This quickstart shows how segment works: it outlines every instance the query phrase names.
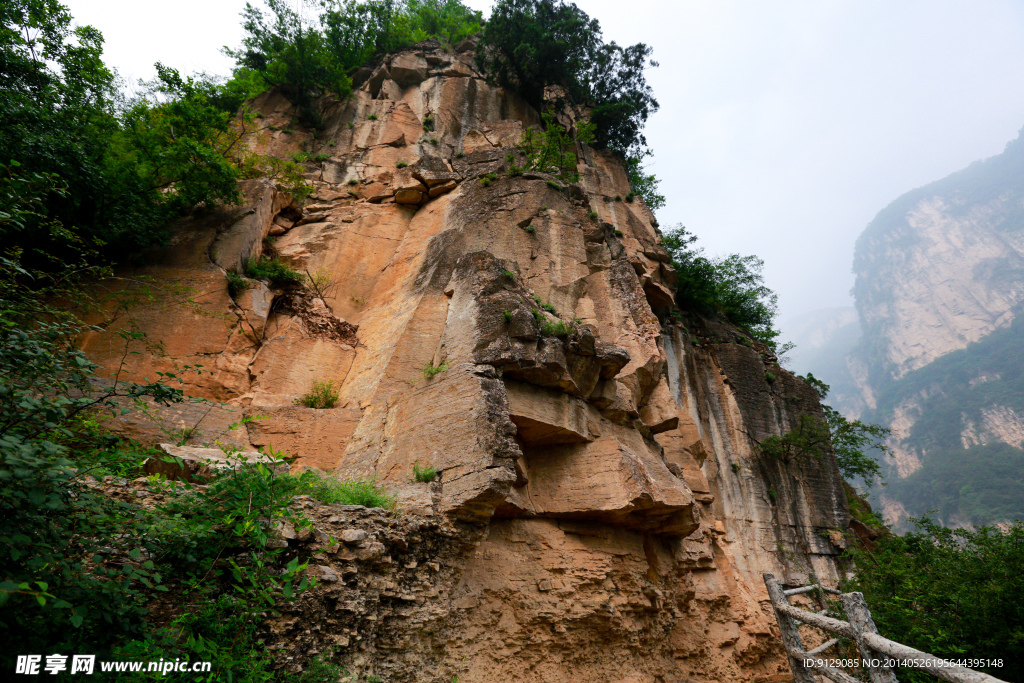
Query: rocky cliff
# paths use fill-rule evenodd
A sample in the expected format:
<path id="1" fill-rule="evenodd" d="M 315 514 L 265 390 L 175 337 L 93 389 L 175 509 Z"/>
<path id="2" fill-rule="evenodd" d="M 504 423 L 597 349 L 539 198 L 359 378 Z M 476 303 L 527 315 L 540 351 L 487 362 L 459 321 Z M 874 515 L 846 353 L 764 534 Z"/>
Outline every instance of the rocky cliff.
<path id="1" fill-rule="evenodd" d="M 607 153 L 580 147 L 580 180 L 569 185 L 538 172 L 511 176 L 506 167 L 522 131 L 539 117 L 513 94 L 488 85 L 474 67 L 472 45 L 450 52 L 428 42 L 365 71 L 354 98 L 328 107 L 327 128 L 320 136 L 294 128 L 290 103 L 272 91 L 254 102 L 267 130 L 260 149 L 283 158 L 301 149 L 328 158 L 308 167 L 314 195 L 299 203 L 265 178 L 244 182 L 244 206 L 204 208 L 175 228 L 173 243 L 105 286 L 130 290 L 144 281 L 163 296 L 137 301 L 127 314 L 108 310 L 83 346 L 107 370 L 134 379 L 199 363 L 201 375 L 187 374 L 186 393 L 209 401 L 122 419 L 117 428 L 143 439 L 160 440 L 173 429 L 193 443 L 275 448 L 298 456 L 297 463 L 348 478 L 374 477 L 399 495 L 399 517 L 359 510 L 322 508 L 307 500 L 318 531 L 289 539 L 293 550 L 314 556 L 323 582 L 269 630 L 268 641 L 292 670 L 328 647 L 351 671 L 408 681 L 461 680 L 565 681 L 784 681 L 786 665 L 761 577 L 768 570 L 800 584 L 811 574 L 833 583 L 849 514 L 834 459 L 781 462 L 759 456 L 756 442 L 789 429 L 800 414 L 821 412 L 814 391 L 775 364 L 772 354 L 729 327 L 690 317 L 671 317 L 673 274 L 652 213 L 639 201 L 621 201 L 630 191 L 621 163 Z M 232 295 L 225 277 L 260 255 L 273 255 L 327 284 L 320 297 L 308 285 L 279 288 L 254 280 Z M 341 387 L 337 408 L 315 409 L 294 405 L 316 380 Z M 161 346 L 128 356 L 118 331 L 132 325 Z M 432 484 L 410 482 L 416 463 L 441 470 Z"/>
<path id="2" fill-rule="evenodd" d="M 904 195 L 880 213 L 858 240 L 854 268 L 858 279 L 854 291 L 865 337 L 849 359 L 851 373 L 860 385 L 866 418 L 887 424 L 893 429 L 891 478 L 897 481 L 882 496 L 883 508 L 891 521 L 937 509 L 944 520 L 957 525 L 1007 520 L 1024 513 L 1024 498 L 1019 492 L 1024 475 L 1020 462 L 1024 417 L 1020 371 L 1020 312 L 1024 297 L 1024 140 L 1018 138 L 1000 155 L 974 164 L 944 179 Z"/>

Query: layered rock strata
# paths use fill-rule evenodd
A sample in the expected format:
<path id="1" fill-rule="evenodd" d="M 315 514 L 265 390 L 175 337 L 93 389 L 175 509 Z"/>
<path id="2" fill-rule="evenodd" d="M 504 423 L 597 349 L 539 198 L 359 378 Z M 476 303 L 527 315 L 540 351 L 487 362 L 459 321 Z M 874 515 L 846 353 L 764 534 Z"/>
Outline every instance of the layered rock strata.
<path id="1" fill-rule="evenodd" d="M 581 147 L 578 183 L 566 184 L 538 172 L 511 177 L 506 168 L 519 136 L 539 116 L 514 95 L 488 84 L 475 69 L 470 43 L 457 53 L 427 42 L 366 71 L 353 99 L 330 108 L 324 134 L 286 133 L 292 112 L 286 100 L 271 91 L 254 102 L 269 130 L 260 151 L 283 157 L 301 148 L 331 156 L 310 169 L 313 197 L 296 203 L 269 181 L 246 181 L 246 206 L 208 209 L 176 227 L 174 243 L 116 282 L 119 288 L 143 275 L 169 292 L 160 305 L 139 304 L 127 314 L 162 350 L 127 357 L 117 332 L 126 318 L 111 315 L 83 346 L 108 371 L 133 379 L 199 363 L 202 375 L 186 374 L 186 394 L 217 403 L 191 403 L 121 424 L 132 435 L 164 441 L 160 430 L 190 429 L 191 443 L 269 447 L 298 456 L 297 464 L 348 478 L 375 478 L 398 494 L 405 521 L 386 524 L 429 527 L 431 536 L 375 531 L 384 550 L 375 557 L 333 553 L 329 569 L 340 578 L 304 602 L 295 621 L 274 625 L 275 638 L 306 643 L 286 664 L 293 669 L 329 645 L 348 668 L 403 680 L 507 680 L 724 681 L 776 680 L 787 671 L 760 573 L 771 570 L 792 583 L 835 579 L 848 511 L 833 457 L 786 462 L 759 457 L 757 442 L 790 429 L 802 413 L 821 414 L 815 393 L 731 328 L 700 321 L 668 322 L 674 276 L 652 213 L 639 201 L 623 202 L 630 189 L 621 163 L 607 153 Z M 254 280 L 232 297 L 225 278 L 251 258 L 272 254 L 305 274 L 326 276 L 331 286 L 279 288 Z M 332 382 L 339 392 L 337 408 L 312 410 L 295 404 L 315 381 Z M 441 475 L 432 485 L 410 482 L 414 465 L 437 467 Z M 323 540 L 294 541 L 294 552 L 329 552 Z"/>

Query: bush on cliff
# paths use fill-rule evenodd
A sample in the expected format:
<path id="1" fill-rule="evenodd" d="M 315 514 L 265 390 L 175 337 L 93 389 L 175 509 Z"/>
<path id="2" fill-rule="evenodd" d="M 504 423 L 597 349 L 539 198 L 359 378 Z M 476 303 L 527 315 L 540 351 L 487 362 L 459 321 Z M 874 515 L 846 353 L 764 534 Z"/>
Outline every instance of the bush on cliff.
<path id="1" fill-rule="evenodd" d="M 267 88 L 277 86 L 296 105 L 302 124 L 315 128 L 321 128 L 322 120 L 316 100 L 327 93 L 344 99 L 352 90 L 351 71 L 366 64 L 377 54 L 392 52 L 429 38 L 437 38 L 446 43 L 457 42 L 479 31 L 483 22 L 480 13 L 470 9 L 457 0 L 327 0 L 314 22 L 309 20 L 291 3 L 280 0 L 265 0 L 266 10 L 248 3 L 242 14 L 245 33 L 241 48 L 227 51 L 236 60 L 237 68 L 232 83 L 244 83 L 252 96 Z"/>
<path id="2" fill-rule="evenodd" d="M 102 61 L 102 35 L 91 26 L 74 27 L 67 9 L 55 2 L 13 0 L 0 4 L 0 164 L 16 160 L 25 178 L 35 174 L 57 174 L 62 192 L 51 192 L 46 202 L 50 217 L 77 228 L 82 239 L 120 256 L 161 241 L 168 221 L 204 201 L 235 201 L 236 195 L 233 156 L 243 130 L 231 122 L 241 100 L 205 78 L 186 78 L 159 64 L 157 77 L 139 96 L 127 100 L 120 94 L 118 78 Z M 26 261 L 37 266 L 49 255 L 67 256 L 67 245 L 55 233 L 30 232 L 11 233 L 5 247 L 26 249 Z"/>
<path id="3" fill-rule="evenodd" d="M 81 335 L 95 331 L 62 305 L 72 301 L 89 310 L 83 278 L 107 274 L 107 270 L 88 266 L 79 235 L 47 212 L 47 198 L 65 192 L 56 176 L 30 173 L 15 166 L 0 168 L 0 238 L 36 232 L 52 235 L 62 252 L 80 257 L 70 263 L 49 259 L 45 269 L 32 268 L 16 250 L 0 257 L 0 602 L 0 635 L 8 647 L 0 665 L 11 672 L 16 654 L 77 652 L 124 660 L 195 658 L 214 662 L 211 680 L 270 681 L 269 656 L 254 642 L 262 615 L 307 586 L 299 559 L 285 564 L 267 541 L 273 525 L 286 519 L 301 524 L 289 507 L 303 481 L 278 475 L 265 465 L 248 465 L 230 471 L 203 488 L 150 481 L 147 487 L 164 502 L 148 510 L 99 492 L 87 483 L 86 475 L 139 478 L 145 449 L 103 433 L 96 422 L 104 412 L 126 413 L 133 402 L 145 398 L 164 405 L 183 401 L 175 373 L 162 373 L 157 382 L 125 382 L 98 376 L 96 367 L 75 345 Z M 147 610 L 155 595 L 171 591 L 177 599 L 158 616 L 167 628 L 155 629 Z M 139 332 L 122 333 L 125 357 L 144 340 Z M 236 562 L 226 559 L 240 553 L 247 559 Z M 167 680 L 193 680 L 172 674 Z M 135 486 L 125 492 L 143 493 Z"/>
<path id="4" fill-rule="evenodd" d="M 600 24 L 574 4 L 555 0 L 497 0 L 482 35 L 482 50 L 478 51 L 478 61 L 495 83 L 516 91 L 537 110 L 558 109 L 565 103 L 580 113 L 588 111 L 596 129 L 596 144 L 619 152 L 623 157 L 637 156 L 647 147 L 642 128 L 649 115 L 657 111 L 658 105 L 644 75 L 645 67 L 657 65 L 649 59 L 653 49 L 642 43 L 626 47 L 603 42 Z M 553 85 L 558 94 L 554 100 L 548 99 Z"/>
<path id="5" fill-rule="evenodd" d="M 862 591 L 880 633 L 886 637 L 942 658 L 999 661 L 999 666 L 971 665 L 975 668 L 1007 681 L 1020 681 L 1024 675 L 1024 600 L 1024 524 L 1018 521 L 1005 528 L 949 529 L 924 518 L 913 520 L 917 531 L 903 535 L 885 534 L 874 550 L 857 549 L 850 551 L 857 568 L 855 578 L 843 586 L 844 591 Z M 927 682 L 935 680 L 929 673 L 899 670 L 900 681 Z"/>
<path id="6" fill-rule="evenodd" d="M 777 310 L 777 295 L 764 284 L 762 272 L 763 261 L 755 256 L 742 256 L 738 254 L 710 258 L 704 255 L 703 249 L 694 247 L 697 238 L 680 225 L 667 231 L 661 242 L 668 251 L 677 274 L 676 303 L 682 309 L 706 315 L 720 314 L 737 326 L 749 330 L 753 337 L 782 353 L 787 350 L 786 345 L 778 345 L 777 338 L 780 333 L 774 327 Z"/>

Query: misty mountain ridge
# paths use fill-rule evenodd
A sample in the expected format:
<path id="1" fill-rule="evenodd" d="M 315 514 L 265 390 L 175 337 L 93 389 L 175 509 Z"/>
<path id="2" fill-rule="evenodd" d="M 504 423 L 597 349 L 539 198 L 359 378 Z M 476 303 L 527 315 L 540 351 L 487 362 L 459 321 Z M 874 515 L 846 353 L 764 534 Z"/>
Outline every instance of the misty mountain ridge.
<path id="1" fill-rule="evenodd" d="M 943 524 L 962 526 L 998 523 L 1024 517 L 1024 324 L 1020 314 L 1024 301 L 1024 140 L 1020 134 L 1001 153 L 899 197 L 880 212 L 859 237 L 854 255 L 855 295 L 858 326 L 849 323 L 849 309 L 826 309 L 792 320 L 787 328 L 799 347 L 792 355 L 797 371 L 811 371 L 834 387 L 829 401 L 846 414 L 890 427 L 893 458 L 882 457 L 889 485 L 875 494 L 887 519 L 901 529 L 906 519 L 934 511 Z M 857 326 L 863 334 L 856 342 Z"/>

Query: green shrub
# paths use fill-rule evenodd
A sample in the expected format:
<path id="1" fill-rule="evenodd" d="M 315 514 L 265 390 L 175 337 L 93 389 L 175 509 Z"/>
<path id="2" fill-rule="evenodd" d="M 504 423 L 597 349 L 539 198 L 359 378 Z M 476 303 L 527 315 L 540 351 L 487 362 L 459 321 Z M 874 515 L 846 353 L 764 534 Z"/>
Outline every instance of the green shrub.
<path id="1" fill-rule="evenodd" d="M 768 383 L 772 383 L 776 380 L 776 376 L 771 372 L 766 370 L 765 374 L 765 378 Z"/>
<path id="2" fill-rule="evenodd" d="M 311 157 L 311 160 L 315 162 L 322 162 L 326 161 L 330 159 L 330 154 L 325 152 L 319 152 Z"/>
<path id="3" fill-rule="evenodd" d="M 614 201 L 619 202 L 623 201 L 621 195 L 617 195 L 614 197 Z"/>
<path id="4" fill-rule="evenodd" d="M 430 466 L 420 468 L 418 462 L 414 462 L 413 469 L 414 481 L 421 483 L 429 483 L 434 481 L 440 472 L 437 468 Z"/>
<path id="5" fill-rule="evenodd" d="M 480 178 L 479 183 L 481 187 L 488 187 L 490 186 L 492 182 L 491 178 L 485 176 L 485 177 Z"/>
<path id="6" fill-rule="evenodd" d="M 599 23 L 573 4 L 546 0 L 497 0 L 484 29 L 477 60 L 483 70 L 499 85 L 516 91 L 538 111 L 560 111 L 566 106 L 587 104 L 592 107 L 595 144 L 614 150 L 627 159 L 646 146 L 642 131 L 646 118 L 659 107 L 644 76 L 644 69 L 651 64 L 651 48 L 641 43 L 626 47 L 603 42 Z M 557 98 L 552 102 L 550 86 L 556 86 Z"/>
<path id="7" fill-rule="evenodd" d="M 502 311 L 502 315 L 504 319 L 506 322 L 510 322 L 512 318 L 512 312 L 506 309 Z"/>
<path id="8" fill-rule="evenodd" d="M 229 294 L 232 298 L 235 298 L 248 288 L 248 281 L 241 275 L 232 271 L 227 271 L 226 274 L 227 283 Z"/>
<path id="9" fill-rule="evenodd" d="M 529 127 L 524 133 L 518 148 L 526 160 L 525 164 L 519 171 L 531 170 L 554 174 L 565 183 L 575 182 L 579 180 L 579 173 L 577 167 L 577 159 L 574 150 L 577 143 L 587 143 L 593 141 L 593 126 L 586 122 L 581 122 L 577 125 L 574 136 L 569 135 L 564 128 L 555 122 L 551 114 L 543 113 L 544 128 Z M 556 189 L 561 189 L 558 183 L 548 180 L 547 184 Z"/>
<path id="10" fill-rule="evenodd" d="M 390 494 L 374 480 L 342 480 L 307 470 L 295 478 L 294 493 L 298 495 L 308 495 L 327 504 L 358 505 L 370 508 L 394 509 L 396 502 L 396 496 Z"/>
<path id="11" fill-rule="evenodd" d="M 324 382 L 318 381 L 314 381 L 309 392 L 293 401 L 295 404 L 311 408 L 320 409 L 329 409 L 335 407 L 338 399 L 340 390 L 336 390 L 333 381 Z"/>
<path id="12" fill-rule="evenodd" d="M 542 309 L 554 315 L 557 315 L 557 310 L 552 304 L 548 303 L 542 303 L 541 306 Z"/>
<path id="13" fill-rule="evenodd" d="M 434 128 L 434 119 L 432 116 L 428 115 L 423 118 L 423 129 L 427 131 L 432 131 Z"/>
<path id="14" fill-rule="evenodd" d="M 356 123 L 354 122 L 348 122 L 348 127 L 350 130 L 355 128 L 356 127 Z"/>
<path id="15" fill-rule="evenodd" d="M 1004 527 L 982 526 L 973 530 L 946 528 L 930 519 L 912 519 L 915 530 L 901 536 L 884 532 L 875 549 L 852 548 L 848 553 L 856 570 L 853 580 L 842 583 L 842 591 L 862 591 L 879 632 L 885 637 L 949 660 L 968 657 L 984 660 L 1002 660 L 1002 666 L 974 667 L 1002 680 L 1019 681 L 1024 674 L 1024 602 L 1016 598 L 1024 593 L 1024 525 L 1019 520 Z M 937 680 L 927 673 L 898 670 L 899 680 L 921 683 Z"/>
<path id="16" fill-rule="evenodd" d="M 644 174 L 643 159 L 651 155 L 650 150 L 645 149 L 626 156 L 626 168 L 632 194 L 638 195 L 651 211 L 657 211 L 665 205 L 666 201 L 665 197 L 658 192 L 659 181 L 654 174 Z"/>
<path id="17" fill-rule="evenodd" d="M 734 462 L 732 463 L 731 464 L 731 468 L 734 473 L 738 473 L 741 471 L 741 467 L 738 463 Z"/>
<path id="18" fill-rule="evenodd" d="M 428 139 L 428 143 L 434 145 L 435 145 L 439 144 L 439 140 L 435 137 L 432 137 Z"/>
<path id="19" fill-rule="evenodd" d="M 302 163 L 307 161 L 310 159 L 310 155 L 304 151 L 297 151 L 290 154 L 291 159 L 297 163 Z"/>
<path id="20" fill-rule="evenodd" d="M 465 156 L 465 152 L 463 151 L 459 151 L 455 153 L 455 157 L 458 158 L 462 158 Z"/>
<path id="21" fill-rule="evenodd" d="M 295 683 L 337 683 L 342 680 L 346 680 L 350 678 L 348 671 L 330 661 L 333 654 L 332 649 L 319 654 L 308 661 Z"/>
<path id="22" fill-rule="evenodd" d="M 536 227 L 532 225 L 527 225 L 522 228 L 525 232 L 526 232 L 531 235 L 535 234 L 537 231 Z"/>
<path id="23" fill-rule="evenodd" d="M 358 185 L 360 180 L 353 178 L 348 181 L 348 185 L 353 186 Z"/>
<path id="24" fill-rule="evenodd" d="M 597 212 L 592 211 L 588 213 L 588 218 L 592 219 L 590 220 L 595 220 L 599 218 L 599 216 L 598 212 Z"/>
<path id="25" fill-rule="evenodd" d="M 616 237 L 621 237 L 624 235 L 623 231 L 620 230 L 615 228 L 614 233 Z"/>
<path id="26" fill-rule="evenodd" d="M 633 202 L 635 195 L 632 191 L 625 196 L 625 201 L 631 203 Z"/>
<path id="27" fill-rule="evenodd" d="M 365 118 L 370 121 L 374 121 L 378 120 L 378 116 L 375 114 L 370 114 Z"/>
<path id="28" fill-rule="evenodd" d="M 435 365 L 431 362 L 428 362 L 420 369 L 426 379 L 432 378 L 441 373 L 447 371 L 449 367 L 447 362 L 442 363 L 439 365 Z"/>
<path id="29" fill-rule="evenodd" d="M 554 337 L 564 337 L 570 335 L 575 331 L 575 326 L 571 323 L 566 323 L 562 321 L 550 321 L 545 319 L 541 324 L 541 332 L 543 336 Z"/>
<path id="30" fill-rule="evenodd" d="M 289 128 L 286 128 L 282 129 L 282 132 L 289 135 L 294 133 L 295 132 L 291 129 Z"/>
<path id="31" fill-rule="evenodd" d="M 407 168 L 409 164 L 408 163 L 403 161 L 400 161 L 396 163 L 396 168 L 400 169 Z"/>
<path id="32" fill-rule="evenodd" d="M 278 286 L 286 286 L 295 285 L 303 282 L 304 278 L 302 274 L 276 259 L 269 259 L 265 257 L 258 260 L 251 259 L 246 263 L 245 273 L 249 278 L 257 280 L 267 280 Z"/>
<path id="33" fill-rule="evenodd" d="M 517 278 L 516 274 L 508 269 L 504 269 L 501 274 L 504 277 L 514 282 Z"/>
<path id="34" fill-rule="evenodd" d="M 662 241 L 672 260 L 672 264 L 677 273 L 676 302 L 681 309 L 707 315 L 720 314 L 737 326 L 746 329 L 754 338 L 770 347 L 777 353 L 783 353 L 792 346 L 777 344 L 778 331 L 773 327 L 778 309 L 777 295 L 763 283 L 763 261 L 755 256 L 730 255 L 726 257 L 710 258 L 704 256 L 703 250 L 692 246 L 697 238 L 689 233 L 685 227 L 678 226 L 667 232 Z"/>

